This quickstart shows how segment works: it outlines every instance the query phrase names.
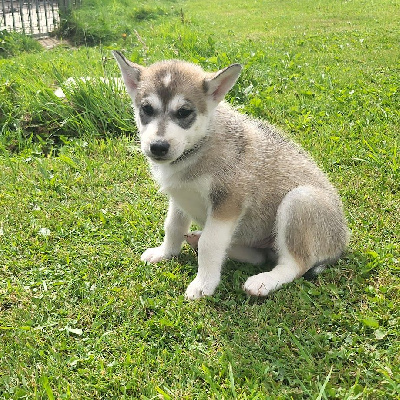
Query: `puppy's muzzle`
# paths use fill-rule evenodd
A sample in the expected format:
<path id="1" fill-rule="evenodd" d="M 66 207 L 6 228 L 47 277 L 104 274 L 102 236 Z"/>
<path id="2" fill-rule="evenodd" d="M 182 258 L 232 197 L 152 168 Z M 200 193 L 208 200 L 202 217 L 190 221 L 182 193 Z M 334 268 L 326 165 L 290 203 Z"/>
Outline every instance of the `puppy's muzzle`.
<path id="1" fill-rule="evenodd" d="M 167 141 L 163 140 L 156 140 L 158 141 L 151 142 L 150 145 L 150 151 L 152 155 L 155 158 L 163 158 L 167 155 L 168 151 L 169 151 L 170 145 Z"/>

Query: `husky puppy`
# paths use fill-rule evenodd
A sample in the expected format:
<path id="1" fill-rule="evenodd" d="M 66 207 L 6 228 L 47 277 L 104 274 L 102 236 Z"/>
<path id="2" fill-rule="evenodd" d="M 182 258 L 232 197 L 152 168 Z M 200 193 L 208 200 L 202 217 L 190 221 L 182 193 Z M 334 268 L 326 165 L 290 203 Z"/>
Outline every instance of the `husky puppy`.
<path id="1" fill-rule="evenodd" d="M 267 123 L 240 114 L 223 100 L 238 78 L 241 71 L 240 64 L 233 64 L 215 73 L 207 73 L 198 66 L 185 62 L 173 60 L 159 62 L 145 68 L 128 60 L 117 50 L 113 54 L 119 65 L 128 93 L 132 99 L 142 150 L 149 160 L 152 172 L 162 191 L 169 195 L 169 207 L 165 223 L 165 238 L 160 246 L 146 250 L 141 257 L 143 261 L 155 263 L 179 254 L 185 238 L 198 248 L 198 274 L 185 291 L 187 299 L 196 299 L 213 294 L 220 281 L 221 270 L 225 257 L 256 264 L 264 263 L 268 247 L 272 247 L 277 257 L 276 265 L 272 270 L 249 277 L 242 287 L 249 295 L 264 296 L 312 269 L 319 273 L 320 266 L 337 260 L 347 245 L 348 232 L 340 198 L 326 176 L 305 152 Z M 202 232 L 188 234 L 192 221 L 203 227 Z"/>

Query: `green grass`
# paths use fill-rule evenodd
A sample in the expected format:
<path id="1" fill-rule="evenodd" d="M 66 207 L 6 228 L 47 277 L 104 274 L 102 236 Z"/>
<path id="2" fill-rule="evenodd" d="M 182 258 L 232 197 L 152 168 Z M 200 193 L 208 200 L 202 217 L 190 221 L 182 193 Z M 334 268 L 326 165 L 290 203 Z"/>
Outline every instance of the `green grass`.
<path id="1" fill-rule="evenodd" d="M 29 37 L 19 33 L 9 32 L 5 30 L 0 30 L 0 60 L 3 59 L 12 57 L 24 52 L 39 52 L 42 50 L 42 46 L 38 42 L 33 39 Z"/>
<path id="2" fill-rule="evenodd" d="M 134 3 L 121 1 L 85 2 L 62 28 L 77 43 L 97 46 L 22 53 L 0 61 L 0 399 L 101 399 L 110 398 L 235 399 L 400 399 L 400 333 L 399 224 L 400 201 L 399 144 L 400 65 L 398 55 L 399 1 L 307 1 L 215 2 L 166 1 Z M 196 255 L 186 246 L 179 258 L 150 266 L 139 261 L 142 251 L 161 242 L 167 200 L 158 193 L 139 149 L 127 96 L 100 82 L 79 83 L 77 90 L 64 88 L 68 98 L 59 100 L 52 91 L 70 76 L 117 76 L 118 70 L 108 50 L 121 49 L 136 62 L 147 63 L 171 57 L 195 61 L 211 71 L 235 62 L 243 62 L 244 72 L 228 99 L 243 111 L 278 124 L 307 149 L 330 176 L 343 197 L 352 235 L 349 251 L 338 263 L 311 282 L 300 279 L 263 300 L 249 299 L 240 288 L 248 276 L 261 270 L 250 265 L 228 262 L 215 297 L 187 303 L 182 294 L 196 272 Z"/>

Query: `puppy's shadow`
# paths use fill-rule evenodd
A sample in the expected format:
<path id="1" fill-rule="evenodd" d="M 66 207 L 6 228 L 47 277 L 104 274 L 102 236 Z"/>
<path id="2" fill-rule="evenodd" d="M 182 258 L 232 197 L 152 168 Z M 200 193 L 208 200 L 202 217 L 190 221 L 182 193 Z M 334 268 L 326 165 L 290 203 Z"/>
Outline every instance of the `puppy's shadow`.
<path id="1" fill-rule="evenodd" d="M 209 297 L 209 302 L 217 307 L 220 302 L 229 301 L 233 301 L 233 296 L 236 302 L 240 303 L 244 301 L 253 304 L 261 304 L 268 300 L 275 298 L 277 292 L 279 296 L 279 291 L 272 293 L 266 297 L 256 297 L 247 295 L 243 290 L 243 285 L 249 277 L 264 272 L 269 272 L 276 266 L 276 259 L 267 259 L 262 265 L 255 265 L 228 259 L 224 264 L 222 271 L 221 282 L 214 296 Z M 297 282 L 302 279 L 312 285 L 319 285 L 319 278 L 326 284 L 341 285 L 343 281 L 348 282 L 354 280 L 355 271 L 360 272 L 360 270 L 364 272 L 357 278 L 365 281 L 373 274 L 373 270 L 368 269 L 368 261 L 364 255 L 348 249 L 336 263 L 326 266 L 326 270 L 322 271 L 321 274 L 316 274 L 311 270 L 294 282 Z M 178 259 L 179 263 L 192 274 L 195 276 L 197 272 L 197 252 L 188 246 L 181 254 Z"/>
<path id="2" fill-rule="evenodd" d="M 184 246 L 181 252 L 176 258 L 176 259 L 181 265 L 186 267 L 191 270 L 192 269 L 196 270 L 197 273 L 197 268 L 198 258 L 197 251 L 192 248 L 188 245 L 184 245 Z"/>
<path id="3" fill-rule="evenodd" d="M 248 296 L 243 290 L 243 285 L 249 277 L 264 272 L 268 272 L 272 270 L 276 264 L 276 259 L 268 258 L 265 262 L 260 265 L 255 265 L 236 261 L 229 259 L 225 262 L 222 271 L 221 283 L 214 296 L 210 297 L 209 301 L 211 304 L 216 302 L 216 307 L 220 301 L 233 300 L 232 296 L 234 296 L 236 301 L 240 303 L 244 301 L 254 304 L 254 303 L 261 304 L 267 300 L 275 297 L 275 292 L 266 297 L 260 297 Z M 369 263 L 364 254 L 347 250 L 342 256 L 339 261 L 327 267 L 320 275 L 316 274 L 311 270 L 304 274 L 302 278 L 309 283 L 318 285 L 318 280 L 321 276 L 326 283 L 339 284 L 343 279 L 346 281 L 352 281 L 355 270 L 364 272 L 358 279 L 366 279 L 374 272 L 368 268 Z M 185 246 L 182 252 L 177 258 L 177 260 L 184 270 L 194 278 L 197 272 L 198 262 L 197 251 L 189 246 Z"/>
<path id="4" fill-rule="evenodd" d="M 271 271 L 276 264 L 276 260 L 272 258 L 267 258 L 266 261 L 259 265 L 241 262 L 228 258 L 225 262 L 223 266 L 222 272 L 222 276 L 231 274 L 234 271 L 240 271 L 244 273 L 248 273 L 249 276 L 257 274 L 263 272 L 267 272 Z M 182 265 L 187 265 L 187 266 L 195 268 L 197 273 L 198 255 L 197 250 L 194 249 L 187 245 L 177 257 L 178 262 Z"/>

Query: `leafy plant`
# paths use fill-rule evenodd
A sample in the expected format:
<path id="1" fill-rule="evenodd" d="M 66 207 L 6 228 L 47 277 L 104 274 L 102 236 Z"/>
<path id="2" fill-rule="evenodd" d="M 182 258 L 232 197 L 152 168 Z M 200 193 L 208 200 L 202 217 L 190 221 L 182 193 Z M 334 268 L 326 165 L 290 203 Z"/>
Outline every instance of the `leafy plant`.
<path id="1" fill-rule="evenodd" d="M 38 42 L 31 38 L 23 34 L 15 32 L 9 32 L 6 30 L 0 30 L 0 59 L 3 59 L 15 56 L 23 52 L 38 52 L 43 51 L 42 46 Z"/>

